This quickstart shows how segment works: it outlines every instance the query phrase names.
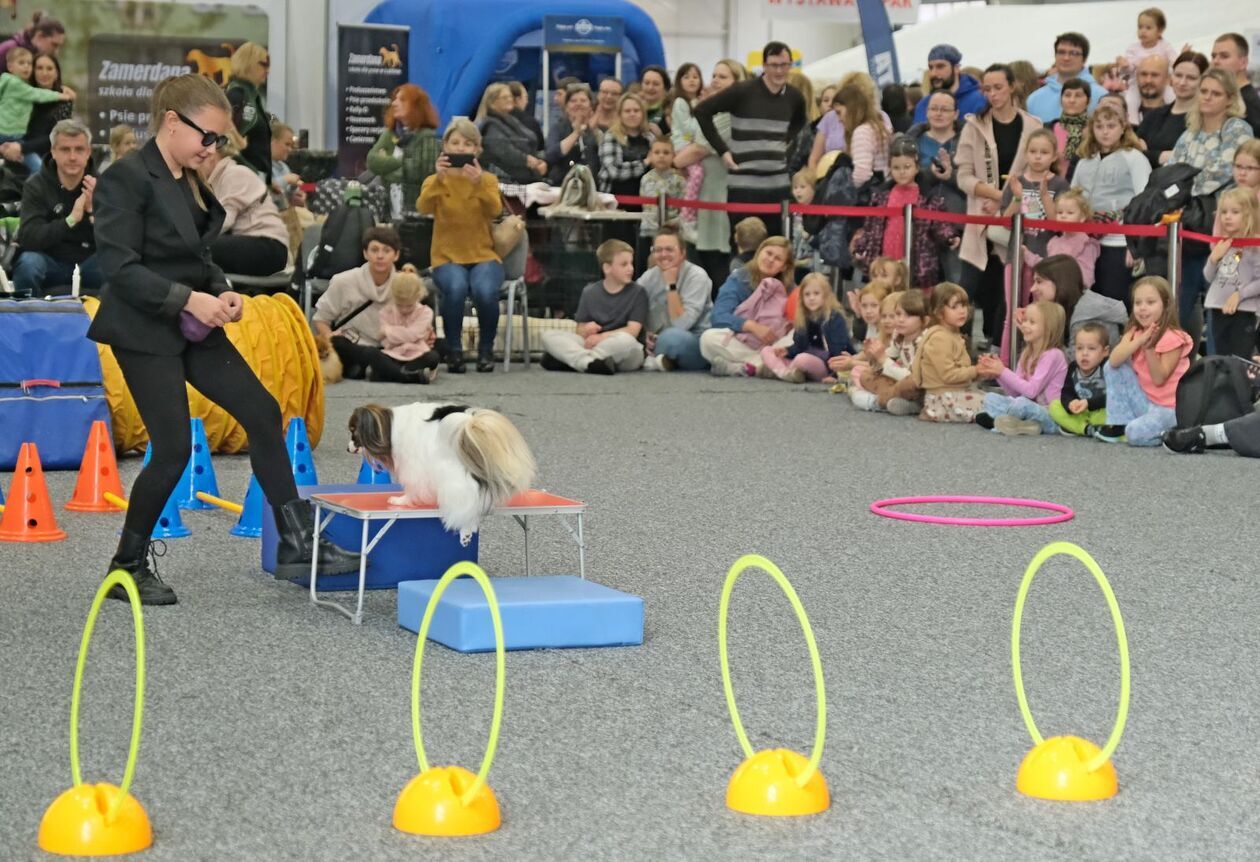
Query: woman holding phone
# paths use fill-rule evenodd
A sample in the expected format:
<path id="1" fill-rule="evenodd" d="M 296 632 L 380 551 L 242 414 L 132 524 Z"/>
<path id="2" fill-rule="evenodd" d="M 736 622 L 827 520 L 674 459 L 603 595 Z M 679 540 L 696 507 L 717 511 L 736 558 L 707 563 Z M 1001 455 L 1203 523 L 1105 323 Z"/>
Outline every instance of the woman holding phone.
<path id="1" fill-rule="evenodd" d="M 88 337 L 111 347 L 149 435 L 151 458 L 133 484 L 121 538 L 109 568 L 127 570 L 135 580 L 143 605 L 175 605 L 177 596 L 148 563 L 151 532 L 191 456 L 190 419 L 186 388 L 189 383 L 239 421 L 248 433 L 251 464 L 268 502 L 274 507 L 279 537 L 276 578 L 293 579 L 310 574 L 314 535 L 313 511 L 298 494 L 285 451 L 279 407 L 228 339 L 222 327 L 243 315 L 243 297 L 231 290 L 221 269 L 213 263 L 209 247 L 222 228 L 226 213 L 196 171 L 226 141 L 225 132 L 232 127 L 231 106 L 223 92 L 208 78 L 190 74 L 164 79 L 152 95 L 152 138 L 136 155 L 119 161 L 99 179 L 94 195 L 95 233 L 98 257 L 106 282 Z M 358 569 L 358 557 L 321 540 L 317 575 L 344 573 Z M 109 597 L 126 600 L 126 592 L 116 586 Z"/>
<path id="2" fill-rule="evenodd" d="M 479 334 L 477 372 L 493 372 L 493 348 L 498 326 L 500 293 L 504 279 L 503 264 L 494 249 L 491 224 L 503 209 L 496 176 L 481 167 L 477 157 L 481 153 L 482 138 L 477 126 L 465 118 L 456 118 L 447 127 L 434 174 L 423 182 L 418 203 L 418 211 L 435 217 L 430 257 L 434 279 L 439 287 L 441 316 L 448 349 L 447 370 L 453 374 L 466 373 L 461 337 L 465 303 L 470 294 L 477 314 Z"/>

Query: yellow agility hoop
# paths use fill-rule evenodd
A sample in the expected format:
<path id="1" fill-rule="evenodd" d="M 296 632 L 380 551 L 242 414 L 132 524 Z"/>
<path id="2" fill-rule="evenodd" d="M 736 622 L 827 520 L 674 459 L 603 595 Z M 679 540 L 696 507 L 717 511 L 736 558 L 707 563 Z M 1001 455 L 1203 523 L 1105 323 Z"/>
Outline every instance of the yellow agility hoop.
<path id="1" fill-rule="evenodd" d="M 114 586 L 119 585 L 126 591 L 131 608 L 136 645 L 136 689 L 130 746 L 119 793 L 114 796 L 105 815 L 105 825 L 112 824 L 127 793 L 134 774 L 140 740 L 144 697 L 145 667 L 145 645 L 141 606 L 137 589 L 132 576 L 123 569 L 111 571 L 98 589 L 89 612 L 82 638 L 74 678 L 70 722 L 70 752 L 72 776 L 75 788 L 83 785 L 80 767 L 78 740 L 78 722 L 82 683 L 90 641 L 96 620 L 106 596 Z"/>
<path id="2" fill-rule="evenodd" d="M 1064 542 L 1056 542 L 1046 546 L 1031 561 L 1026 571 L 1017 596 L 1012 627 L 1011 654 L 1014 679 L 1019 708 L 1025 724 L 1035 744 L 1040 746 L 1044 740 L 1037 728 L 1027 702 L 1023 681 L 1020 653 L 1020 638 L 1024 605 L 1033 579 L 1047 560 L 1058 555 L 1071 556 L 1083 564 L 1094 577 L 1105 597 L 1113 620 L 1119 648 L 1121 679 L 1120 700 L 1115 724 L 1110 735 L 1101 751 L 1084 765 L 1085 772 L 1093 772 L 1105 764 L 1117 748 L 1126 722 L 1130 696 L 1130 661 L 1126 633 L 1117 600 L 1105 575 L 1098 564 L 1090 554 L 1075 544 Z"/>
<path id="3" fill-rule="evenodd" d="M 817 770 L 821 757 L 825 738 L 826 710 L 825 688 L 820 656 L 811 626 L 799 596 L 780 569 L 772 562 L 760 555 L 745 555 L 737 560 L 728 572 L 721 595 L 718 628 L 720 660 L 724 691 L 735 732 L 746 757 L 753 758 L 754 752 L 743 726 L 737 707 L 730 673 L 727 638 L 728 609 L 734 584 L 746 569 L 758 568 L 770 575 L 785 593 L 799 621 L 807 643 L 815 682 L 817 709 L 817 723 L 813 749 L 806 767 L 794 779 L 798 787 L 804 788 Z"/>
<path id="4" fill-rule="evenodd" d="M 480 768 L 473 783 L 459 799 L 465 807 L 472 802 L 483 785 L 492 763 L 500 730 L 505 689 L 505 649 L 502 622 L 498 603 L 492 584 L 483 569 L 475 563 L 464 561 L 452 565 L 438 582 L 430 598 L 418 632 L 416 651 L 413 668 L 411 696 L 413 736 L 421 773 L 427 772 L 429 768 L 421 734 L 420 685 L 423 654 L 428 632 L 440 598 L 448 586 L 461 575 L 468 575 L 478 583 L 486 597 L 492 621 L 495 638 L 496 668 L 494 707 L 487 748 Z"/>

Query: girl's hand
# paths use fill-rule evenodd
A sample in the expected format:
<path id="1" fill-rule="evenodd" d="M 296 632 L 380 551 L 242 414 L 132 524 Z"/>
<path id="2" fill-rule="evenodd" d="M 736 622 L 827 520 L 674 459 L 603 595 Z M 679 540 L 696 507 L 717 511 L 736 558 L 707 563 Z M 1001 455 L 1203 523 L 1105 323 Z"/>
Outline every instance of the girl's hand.
<path id="1" fill-rule="evenodd" d="M 787 353 L 787 347 L 774 347 L 773 349 L 774 353 L 777 357 L 782 358 L 786 357 Z"/>
<path id="2" fill-rule="evenodd" d="M 243 312 L 243 299 L 241 295 L 234 291 L 225 291 L 219 295 L 219 300 L 223 305 L 228 314 L 229 318 L 228 322 L 236 322 L 241 319 Z"/>
<path id="3" fill-rule="evenodd" d="M 1018 326 L 1023 324 L 1026 313 L 1026 307 L 1021 307 L 1016 309 L 1015 316 L 1015 321 Z"/>
<path id="4" fill-rule="evenodd" d="M 1222 309 L 1223 313 L 1227 315 L 1233 315 L 1237 310 L 1241 300 L 1241 293 L 1235 290 L 1226 301 Z"/>
<path id="5" fill-rule="evenodd" d="M 947 246 L 951 249 L 959 249 L 961 242 L 961 237 L 957 236 L 953 236 L 948 242 Z"/>
<path id="6" fill-rule="evenodd" d="M 1232 247 L 1232 239 L 1226 238 L 1215 244 L 1210 255 L 1211 262 L 1219 264 Z"/>
<path id="7" fill-rule="evenodd" d="M 886 354 L 886 348 L 884 344 L 877 339 L 868 339 L 864 344 L 864 351 L 870 359 L 876 362 L 882 362 Z"/>
<path id="8" fill-rule="evenodd" d="M 998 202 L 991 198 L 987 198 L 981 201 L 981 212 L 983 215 L 990 216 L 996 215 L 998 210 Z"/>
<path id="9" fill-rule="evenodd" d="M 860 312 L 859 301 L 860 291 L 856 289 L 847 292 L 845 296 L 847 304 L 852 312 L 856 315 L 860 316 Z"/>
<path id="10" fill-rule="evenodd" d="M 61 92 L 63 101 L 74 101 L 77 97 L 76 92 L 68 86 L 63 85 Z"/>
<path id="11" fill-rule="evenodd" d="M 833 371 L 848 371 L 854 366 L 854 360 L 852 355 L 847 353 L 842 353 L 834 357 L 831 357 L 828 361 L 828 367 Z"/>
<path id="12" fill-rule="evenodd" d="M 447 154 L 445 152 L 441 152 L 438 157 L 435 163 L 435 168 L 440 171 L 447 171 L 451 169 L 451 164 Z"/>
<path id="13" fill-rule="evenodd" d="M 204 292 L 194 290 L 190 294 L 183 310 L 187 311 L 203 324 L 213 328 L 221 327 L 230 321 L 230 311 L 220 298 Z"/>
<path id="14" fill-rule="evenodd" d="M 478 162 L 475 158 L 471 163 L 465 165 L 460 169 L 461 173 L 471 181 L 475 183 L 479 181 L 482 174 L 482 169 Z M 543 166 L 545 172 L 545 163 Z"/>
<path id="15" fill-rule="evenodd" d="M 1075 399 L 1069 402 L 1068 408 L 1071 413 L 1075 415 L 1078 415 L 1086 410 L 1088 406 L 1087 400 L 1083 399 Z"/>

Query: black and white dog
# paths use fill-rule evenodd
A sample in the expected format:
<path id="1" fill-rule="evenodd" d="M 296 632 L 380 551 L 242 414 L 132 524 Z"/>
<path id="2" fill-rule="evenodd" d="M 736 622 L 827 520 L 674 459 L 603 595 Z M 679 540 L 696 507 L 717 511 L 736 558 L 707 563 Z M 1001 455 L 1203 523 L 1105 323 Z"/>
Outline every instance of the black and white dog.
<path id="1" fill-rule="evenodd" d="M 412 505 L 436 501 L 443 526 L 459 532 L 463 544 L 468 545 L 482 518 L 489 510 L 530 487 L 536 472 L 535 459 L 517 428 L 499 412 L 462 405 L 419 402 L 392 408 L 372 404 L 355 409 L 349 419 L 350 453 L 363 453 L 371 462 L 388 468 L 404 492 L 388 501 L 392 505 Z"/>

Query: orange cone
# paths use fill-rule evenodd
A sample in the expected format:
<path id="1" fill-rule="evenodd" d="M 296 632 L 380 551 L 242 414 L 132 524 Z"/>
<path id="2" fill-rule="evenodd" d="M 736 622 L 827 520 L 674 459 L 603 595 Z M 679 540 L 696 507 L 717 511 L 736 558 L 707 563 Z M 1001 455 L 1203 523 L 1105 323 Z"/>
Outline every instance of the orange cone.
<path id="1" fill-rule="evenodd" d="M 117 466 L 112 438 L 104 421 L 96 420 L 92 425 L 84 452 L 74 493 L 64 507 L 68 510 L 82 512 L 115 512 L 119 509 L 105 499 L 104 494 L 110 493 L 122 498 L 123 492 Z"/>
<path id="2" fill-rule="evenodd" d="M 0 522 L 0 541 L 27 542 L 44 542 L 65 540 L 67 534 L 57 527 L 47 487 L 40 462 L 36 445 L 32 443 L 23 443 L 19 452 L 8 502 Z"/>

